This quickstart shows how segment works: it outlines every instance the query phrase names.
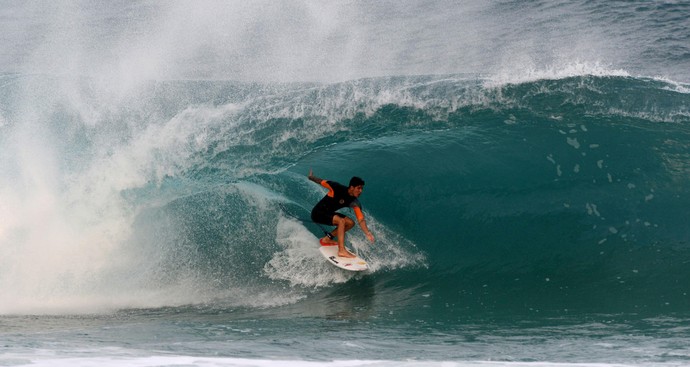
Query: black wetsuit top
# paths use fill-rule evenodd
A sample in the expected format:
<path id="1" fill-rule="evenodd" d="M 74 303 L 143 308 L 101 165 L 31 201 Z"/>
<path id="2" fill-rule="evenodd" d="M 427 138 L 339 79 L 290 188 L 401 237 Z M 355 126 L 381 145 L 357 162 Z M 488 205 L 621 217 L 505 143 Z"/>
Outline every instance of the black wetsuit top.
<path id="1" fill-rule="evenodd" d="M 361 212 L 361 204 L 357 198 L 348 194 L 348 187 L 333 181 L 322 180 L 321 185 L 330 191 L 321 199 L 312 210 L 311 217 L 314 222 L 327 225 L 333 225 L 333 216 L 337 215 L 341 217 L 345 217 L 345 215 L 336 212 L 337 210 L 346 207 L 352 207 L 359 221 L 364 218 Z"/>

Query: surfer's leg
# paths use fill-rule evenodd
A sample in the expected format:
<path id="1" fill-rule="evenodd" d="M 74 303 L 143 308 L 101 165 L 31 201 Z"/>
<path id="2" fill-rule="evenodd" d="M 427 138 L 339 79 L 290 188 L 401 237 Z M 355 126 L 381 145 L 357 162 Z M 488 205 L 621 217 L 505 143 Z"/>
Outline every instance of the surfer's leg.
<path id="1" fill-rule="evenodd" d="M 332 212 L 330 213 L 318 210 L 318 206 L 312 210 L 311 217 L 312 221 L 318 224 L 329 225 L 333 225 L 338 226 L 335 222 L 336 215 Z M 337 227 L 330 235 L 326 235 L 319 240 L 323 244 L 338 244 L 334 239 L 336 235 Z"/>
<path id="2" fill-rule="evenodd" d="M 343 257 L 352 258 L 357 257 L 346 249 L 344 244 L 345 232 L 350 229 L 354 226 L 354 222 L 350 218 L 346 217 L 342 217 L 336 216 L 333 223 L 337 225 L 336 232 L 337 230 L 338 246 L 338 256 Z"/>
<path id="3" fill-rule="evenodd" d="M 323 242 L 326 243 L 336 244 L 339 242 L 333 238 L 340 238 L 338 231 L 338 224 L 340 220 L 346 218 L 350 218 L 340 213 L 336 212 L 332 214 L 331 222 L 332 220 L 332 225 L 336 227 L 331 233 L 330 231 L 331 237 L 327 236 L 323 237 Z M 351 223 L 353 224 L 348 227 L 346 222 L 346 227 L 345 231 L 347 231 L 354 226 L 354 222 Z"/>
<path id="4" fill-rule="evenodd" d="M 348 217 L 340 217 L 338 218 L 342 220 L 346 223 L 345 224 L 344 232 L 348 231 L 354 227 L 354 222 Z M 334 217 L 334 224 L 336 227 L 331 233 L 334 237 L 335 238 L 339 238 L 342 236 L 340 235 L 339 234 L 338 223 L 336 219 Z"/>

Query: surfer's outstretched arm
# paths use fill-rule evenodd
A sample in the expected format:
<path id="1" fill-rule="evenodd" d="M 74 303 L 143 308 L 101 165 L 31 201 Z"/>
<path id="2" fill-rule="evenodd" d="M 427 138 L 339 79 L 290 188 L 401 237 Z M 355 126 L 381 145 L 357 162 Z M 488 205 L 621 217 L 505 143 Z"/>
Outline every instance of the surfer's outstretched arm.
<path id="1" fill-rule="evenodd" d="M 312 169 L 310 169 L 308 177 L 308 179 L 320 185 L 323 180 L 322 179 L 317 177 L 313 175 L 313 173 Z"/>

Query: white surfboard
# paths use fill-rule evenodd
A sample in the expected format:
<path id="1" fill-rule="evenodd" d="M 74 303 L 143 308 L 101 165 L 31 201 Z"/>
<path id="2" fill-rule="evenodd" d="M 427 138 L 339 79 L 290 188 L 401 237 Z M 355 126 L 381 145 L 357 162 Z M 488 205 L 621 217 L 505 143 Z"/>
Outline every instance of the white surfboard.
<path id="1" fill-rule="evenodd" d="M 338 256 L 338 245 L 333 245 L 325 246 L 321 245 L 320 250 L 321 254 L 332 264 L 342 269 L 352 271 L 363 271 L 368 269 L 368 266 L 365 260 L 361 259 L 360 257 L 348 258 Z"/>

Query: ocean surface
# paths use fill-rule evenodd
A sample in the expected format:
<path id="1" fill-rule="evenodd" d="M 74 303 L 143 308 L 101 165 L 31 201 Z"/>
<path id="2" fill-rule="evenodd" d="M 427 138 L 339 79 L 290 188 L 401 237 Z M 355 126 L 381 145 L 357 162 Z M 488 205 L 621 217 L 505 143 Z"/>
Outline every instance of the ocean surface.
<path id="1" fill-rule="evenodd" d="M 415 366 L 598 366 L 690 366 L 690 4 L 686 1 L 333 1 L 179 2 L 148 1 L 4 2 L 0 14 L 0 277 L 0 366 Z M 317 251 L 321 230 L 308 219 L 311 208 L 326 192 L 306 177 L 311 168 L 318 177 L 345 183 L 355 174 L 367 182 L 360 200 L 376 243 L 370 244 L 358 227 L 348 233 L 347 243 L 371 264 L 369 272 L 353 273 L 334 268 Z"/>

